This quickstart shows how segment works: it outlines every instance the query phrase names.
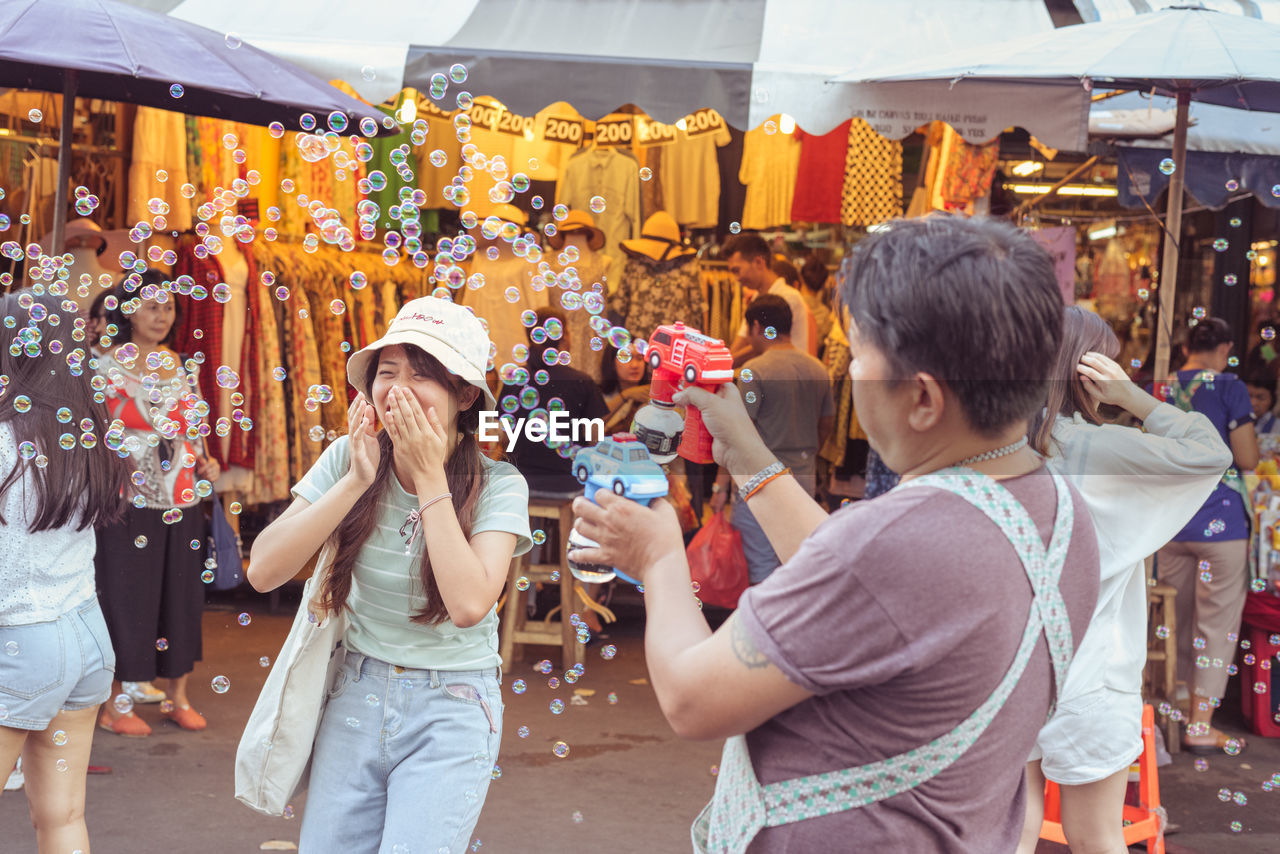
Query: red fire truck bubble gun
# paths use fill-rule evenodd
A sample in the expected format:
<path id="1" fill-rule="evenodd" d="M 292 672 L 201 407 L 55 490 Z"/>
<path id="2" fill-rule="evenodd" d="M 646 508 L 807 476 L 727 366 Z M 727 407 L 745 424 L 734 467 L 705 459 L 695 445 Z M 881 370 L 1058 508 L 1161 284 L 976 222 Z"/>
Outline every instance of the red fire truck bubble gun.
<path id="1" fill-rule="evenodd" d="M 714 393 L 721 384 L 733 381 L 733 359 L 730 351 L 721 340 L 710 337 L 680 322 L 659 326 L 650 336 L 644 356 L 653 370 L 649 402 L 635 416 L 634 434 L 648 449 L 652 459 L 661 464 L 668 463 L 678 455 L 693 463 L 712 463 L 712 438 L 703 424 L 700 412 L 696 407 L 688 406 L 683 420 L 675 411 L 674 394 L 683 388 L 695 386 Z"/>

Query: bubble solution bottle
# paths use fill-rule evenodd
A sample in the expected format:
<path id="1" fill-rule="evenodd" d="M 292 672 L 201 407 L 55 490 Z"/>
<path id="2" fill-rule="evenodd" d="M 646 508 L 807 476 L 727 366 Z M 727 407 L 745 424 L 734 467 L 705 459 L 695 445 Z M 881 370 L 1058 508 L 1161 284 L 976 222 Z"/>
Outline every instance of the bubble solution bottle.
<path id="1" fill-rule="evenodd" d="M 632 431 L 648 450 L 651 459 L 661 465 L 669 464 L 678 455 L 685 427 L 685 417 L 678 412 L 671 401 L 676 389 L 676 382 L 669 379 L 666 371 L 655 371 L 652 382 L 649 402 L 638 411 L 634 419 Z"/>

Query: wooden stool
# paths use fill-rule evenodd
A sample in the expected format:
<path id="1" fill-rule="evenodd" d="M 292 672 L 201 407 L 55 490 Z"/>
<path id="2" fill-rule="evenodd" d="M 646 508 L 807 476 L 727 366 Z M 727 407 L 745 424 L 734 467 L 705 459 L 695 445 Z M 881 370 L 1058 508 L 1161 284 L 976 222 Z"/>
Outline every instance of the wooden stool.
<path id="1" fill-rule="evenodd" d="M 1167 748 L 1171 754 L 1181 751 L 1178 724 L 1173 712 L 1178 709 L 1177 696 L 1178 689 L 1177 670 L 1177 631 L 1175 607 L 1177 589 L 1165 583 L 1148 582 L 1148 640 L 1147 663 L 1144 673 L 1143 695 L 1150 701 L 1161 701 L 1170 711 L 1161 715 Z"/>
<path id="2" fill-rule="evenodd" d="M 1154 709 L 1147 703 L 1142 712 L 1142 752 L 1139 758 L 1139 806 L 1124 805 L 1122 821 L 1126 822 L 1123 833 L 1126 846 L 1145 841 L 1149 854 L 1165 854 L 1163 835 L 1166 815 L 1160 803 L 1158 776 L 1155 753 L 1154 732 Z M 1050 781 L 1046 784 L 1045 801 L 1045 817 L 1039 838 L 1063 844 L 1067 841 L 1060 822 L 1060 793 L 1058 785 Z"/>
<path id="3" fill-rule="evenodd" d="M 515 660 L 522 660 L 524 644 L 559 646 L 562 650 L 562 667 L 566 670 L 584 661 L 584 644 L 577 641 L 577 629 L 569 620 L 568 615 L 574 612 L 574 580 L 570 572 L 565 547 L 573 524 L 572 498 L 541 499 L 532 495 L 529 504 L 529 517 L 557 519 L 559 563 L 531 564 L 529 553 L 513 558 L 509 572 L 505 605 L 502 611 L 500 652 L 504 672 L 510 673 Z M 532 585 L 540 582 L 557 583 L 560 589 L 561 601 L 560 619 L 529 622 L 523 592 L 515 585 L 522 576 Z M 554 572 L 559 572 L 558 582 L 551 581 Z"/>

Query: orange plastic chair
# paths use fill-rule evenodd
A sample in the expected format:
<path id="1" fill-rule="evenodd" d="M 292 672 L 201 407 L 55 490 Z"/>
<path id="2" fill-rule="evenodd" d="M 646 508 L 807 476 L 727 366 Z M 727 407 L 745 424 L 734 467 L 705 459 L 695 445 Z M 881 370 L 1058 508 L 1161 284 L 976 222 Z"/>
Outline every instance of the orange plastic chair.
<path id="1" fill-rule="evenodd" d="M 1142 727 L 1143 748 L 1138 762 L 1140 771 L 1139 784 L 1139 806 L 1125 805 L 1123 814 L 1125 845 L 1131 845 L 1144 840 L 1149 854 L 1165 854 L 1163 834 L 1165 815 L 1160 803 L 1158 775 L 1155 753 L 1154 732 L 1154 708 L 1148 704 L 1143 706 Z M 1060 794 L 1058 785 L 1050 781 L 1046 784 L 1045 801 L 1045 817 L 1039 838 L 1063 844 L 1067 843 L 1060 821 Z"/>

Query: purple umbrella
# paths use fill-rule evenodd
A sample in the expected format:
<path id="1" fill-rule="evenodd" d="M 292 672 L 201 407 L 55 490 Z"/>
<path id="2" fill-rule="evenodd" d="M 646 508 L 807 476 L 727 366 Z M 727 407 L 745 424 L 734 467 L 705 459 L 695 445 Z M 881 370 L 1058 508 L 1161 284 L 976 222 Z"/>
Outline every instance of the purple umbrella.
<path id="1" fill-rule="evenodd" d="M 347 95 L 317 77 L 250 45 L 242 44 L 238 38 L 112 0 L 6 0 L 0 6 L 0 86 L 63 93 L 63 104 L 53 239 L 50 253 L 61 249 L 65 229 L 71 134 L 75 96 L 105 99 L 260 125 L 276 121 L 293 130 L 302 129 L 301 116 L 309 112 L 317 118 L 317 129 L 354 130 L 365 117 L 374 120 L 381 132 L 383 113 Z"/>

